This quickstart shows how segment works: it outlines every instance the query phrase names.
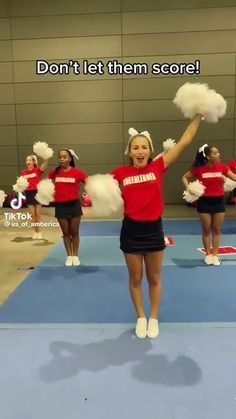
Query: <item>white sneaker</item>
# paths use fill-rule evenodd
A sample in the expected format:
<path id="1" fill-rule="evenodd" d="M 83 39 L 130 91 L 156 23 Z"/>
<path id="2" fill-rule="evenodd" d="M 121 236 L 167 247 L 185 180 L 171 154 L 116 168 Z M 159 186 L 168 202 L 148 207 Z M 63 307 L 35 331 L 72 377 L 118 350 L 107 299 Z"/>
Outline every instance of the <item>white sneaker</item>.
<path id="1" fill-rule="evenodd" d="M 72 266 L 73 265 L 73 261 L 72 256 L 67 256 L 65 263 L 65 266 Z"/>
<path id="2" fill-rule="evenodd" d="M 42 237 L 42 233 L 40 232 L 35 234 L 37 234 L 37 237 L 35 237 L 39 240 L 40 240 L 44 237 Z"/>
<path id="3" fill-rule="evenodd" d="M 212 256 L 212 264 L 215 266 L 220 266 L 221 264 L 221 260 L 217 255 L 213 255 L 215 256 Z"/>
<path id="4" fill-rule="evenodd" d="M 38 235 L 38 233 L 36 232 L 34 232 L 32 238 L 34 240 L 36 240 Z"/>
<path id="5" fill-rule="evenodd" d="M 147 334 L 147 321 L 145 317 L 141 318 L 138 318 L 137 321 L 135 329 L 135 333 L 138 338 L 145 338 Z"/>
<path id="6" fill-rule="evenodd" d="M 210 254 L 209 254 L 205 256 L 204 260 L 205 264 L 210 265 L 214 264 L 213 263 L 213 256 Z"/>
<path id="7" fill-rule="evenodd" d="M 159 329 L 158 320 L 156 319 L 151 319 L 150 317 L 148 324 L 147 336 L 152 339 L 157 337 L 159 334 Z"/>
<path id="8" fill-rule="evenodd" d="M 79 266 L 80 265 L 80 261 L 78 257 L 79 256 L 72 256 L 72 260 L 73 266 Z"/>

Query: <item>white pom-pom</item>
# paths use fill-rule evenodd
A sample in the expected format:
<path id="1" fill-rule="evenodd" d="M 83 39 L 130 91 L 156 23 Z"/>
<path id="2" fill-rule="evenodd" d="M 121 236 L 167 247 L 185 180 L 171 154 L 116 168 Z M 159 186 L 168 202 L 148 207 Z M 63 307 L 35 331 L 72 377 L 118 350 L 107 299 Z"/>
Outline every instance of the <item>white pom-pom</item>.
<path id="1" fill-rule="evenodd" d="M 128 131 L 128 132 L 130 136 L 131 137 L 136 136 L 138 133 L 138 131 L 131 127 L 130 127 Z"/>
<path id="2" fill-rule="evenodd" d="M 38 183 L 37 188 L 38 191 L 35 197 L 35 198 L 39 203 L 43 205 L 47 205 L 54 200 L 55 187 L 51 179 L 44 179 Z"/>
<path id="3" fill-rule="evenodd" d="M 92 207 L 95 213 L 100 216 L 108 216 L 119 211 L 123 208 L 123 200 L 121 196 L 121 192 L 118 183 L 111 175 L 107 174 L 98 174 L 96 175 L 90 176 L 86 179 L 85 188 L 86 191 L 90 197 L 92 202 Z"/>
<path id="4" fill-rule="evenodd" d="M 183 198 L 186 202 L 191 203 L 192 203 L 198 200 L 199 197 L 195 195 L 191 194 L 187 191 L 185 190 L 183 193 Z"/>
<path id="5" fill-rule="evenodd" d="M 207 122 L 216 123 L 218 119 L 224 116 L 226 112 L 227 103 L 223 97 L 214 90 L 209 88 L 207 84 L 195 83 L 186 83 L 180 87 L 173 101 L 176 105 L 181 110 L 185 117 L 193 119 L 194 115 L 198 113 L 202 114 Z"/>
<path id="6" fill-rule="evenodd" d="M 236 188 L 236 182 L 232 180 L 227 177 L 224 177 L 224 183 L 223 188 L 225 192 L 230 192 Z"/>
<path id="7" fill-rule="evenodd" d="M 195 195 L 199 197 L 203 195 L 205 188 L 205 187 L 202 183 L 197 180 L 196 181 L 190 182 L 187 188 L 187 191 L 193 195 Z"/>
<path id="8" fill-rule="evenodd" d="M 3 204 L 5 200 L 5 197 L 8 195 L 2 190 L 0 190 L 0 207 L 3 207 Z"/>
<path id="9" fill-rule="evenodd" d="M 193 182 L 190 182 L 188 186 L 186 191 L 183 192 L 183 199 L 187 202 L 192 202 L 196 201 L 199 197 L 203 195 L 205 188 L 205 187 L 202 183 L 197 180 Z"/>
<path id="10" fill-rule="evenodd" d="M 27 180 L 24 176 L 21 176 L 17 178 L 16 184 L 13 185 L 13 190 L 16 192 L 24 192 L 27 188 L 29 186 L 29 182 Z"/>
<path id="11" fill-rule="evenodd" d="M 170 138 L 169 138 L 163 142 L 163 147 L 164 151 L 167 151 L 171 149 L 176 143 L 176 141 Z"/>
<path id="12" fill-rule="evenodd" d="M 35 154 L 45 160 L 46 160 L 52 157 L 53 156 L 53 152 L 52 148 L 48 147 L 48 144 L 45 142 L 39 142 L 41 141 L 34 143 L 33 149 Z"/>

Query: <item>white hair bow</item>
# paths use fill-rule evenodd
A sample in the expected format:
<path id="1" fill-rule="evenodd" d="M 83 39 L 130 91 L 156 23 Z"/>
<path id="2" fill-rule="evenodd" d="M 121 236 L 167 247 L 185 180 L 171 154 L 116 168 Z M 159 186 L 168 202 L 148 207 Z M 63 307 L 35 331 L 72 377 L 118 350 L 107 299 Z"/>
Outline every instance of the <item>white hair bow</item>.
<path id="1" fill-rule="evenodd" d="M 73 149 L 68 149 L 72 156 L 76 158 L 78 161 L 79 159 L 79 158 L 76 154 Z"/>
<path id="2" fill-rule="evenodd" d="M 206 147 L 208 147 L 208 144 L 205 144 L 199 148 L 198 151 L 198 152 L 203 154 L 204 157 L 206 157 L 205 150 Z"/>
<path id="3" fill-rule="evenodd" d="M 126 146 L 125 153 L 123 154 L 127 155 L 129 151 L 130 142 L 132 138 L 139 135 L 142 136 L 146 137 L 148 139 L 150 147 L 153 153 L 154 151 L 152 140 L 148 131 L 145 131 L 139 132 L 133 128 L 131 126 L 128 131 L 130 137 L 128 141 L 127 148 Z"/>
<path id="4" fill-rule="evenodd" d="M 38 164 L 37 156 L 36 155 L 32 155 L 32 156 L 34 159 L 36 164 Z"/>

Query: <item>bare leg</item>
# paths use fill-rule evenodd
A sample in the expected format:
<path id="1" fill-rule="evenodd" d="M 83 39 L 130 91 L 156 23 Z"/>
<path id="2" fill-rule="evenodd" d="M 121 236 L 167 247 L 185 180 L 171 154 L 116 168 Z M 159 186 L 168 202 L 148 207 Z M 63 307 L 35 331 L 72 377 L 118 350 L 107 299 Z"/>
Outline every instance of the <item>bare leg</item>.
<path id="1" fill-rule="evenodd" d="M 142 294 L 142 289 L 141 287 L 143 271 L 143 255 L 139 254 L 135 254 L 125 253 L 124 255 L 128 269 L 129 275 L 129 287 L 130 295 L 136 311 L 138 318 L 142 318 L 146 316 L 145 315 L 143 307 Z"/>
<path id="2" fill-rule="evenodd" d="M 71 238 L 69 232 L 69 220 L 60 218 L 58 221 L 60 225 L 63 235 L 64 247 L 65 245 L 66 252 L 68 256 L 71 256 L 72 254 L 71 242 Z"/>
<path id="3" fill-rule="evenodd" d="M 153 320 L 158 318 L 159 307 L 161 295 L 161 270 L 164 252 L 165 251 L 159 251 L 157 252 L 153 252 L 145 254 L 144 259 L 145 264 L 146 268 L 146 273 L 149 286 L 149 293 L 151 308 L 151 312 L 150 316 Z"/>
<path id="4" fill-rule="evenodd" d="M 78 255 L 79 245 L 79 232 L 81 217 L 74 217 L 69 220 L 69 232 L 71 237 L 72 251 L 72 255 L 76 256 Z"/>
<path id="5" fill-rule="evenodd" d="M 225 215 L 224 211 L 223 213 L 217 213 L 213 214 L 212 225 L 212 232 L 213 250 L 213 255 L 217 256 L 220 242 L 221 236 L 221 229 L 224 219 Z"/>
<path id="6" fill-rule="evenodd" d="M 198 212 L 201 223 L 202 229 L 202 240 L 206 255 L 210 255 L 210 236 L 212 219 L 212 215 L 207 213 L 199 213 Z"/>
<path id="7" fill-rule="evenodd" d="M 35 217 L 36 223 L 39 223 L 41 220 L 41 205 L 38 204 L 34 206 L 35 212 Z M 36 232 L 39 233 L 40 231 L 40 227 L 36 227 Z"/>
<path id="8" fill-rule="evenodd" d="M 32 221 L 31 221 L 34 225 L 36 222 L 36 218 L 35 207 L 34 205 L 30 205 L 29 204 L 28 209 L 32 217 Z M 32 227 L 35 233 L 37 232 L 37 228 L 38 227 L 34 226 Z M 34 239 L 34 236 L 33 237 Z"/>

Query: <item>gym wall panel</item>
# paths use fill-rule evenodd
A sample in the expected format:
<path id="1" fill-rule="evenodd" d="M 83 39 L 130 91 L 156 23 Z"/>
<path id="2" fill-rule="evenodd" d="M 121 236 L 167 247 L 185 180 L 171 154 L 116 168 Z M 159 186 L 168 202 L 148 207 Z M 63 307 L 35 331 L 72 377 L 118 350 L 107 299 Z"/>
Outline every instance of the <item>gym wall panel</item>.
<path id="1" fill-rule="evenodd" d="M 10 166 L 16 166 L 18 163 L 18 158 L 17 147 L 16 149 L 15 145 L 9 146 L 3 146 L 1 143 L 0 146 L 0 150 L 1 160 L 5 165 L 7 164 Z"/>
<path id="2" fill-rule="evenodd" d="M 16 146 L 17 145 L 16 132 L 16 126 L 12 125 L 10 126 L 6 126 L 2 125 L 4 126 L 0 126 L 0 145 L 12 145 Z M 5 163 L 5 160 L 4 162 L 1 158 L 2 163 L 6 164 Z"/>
<path id="3" fill-rule="evenodd" d="M 152 139 L 155 143 L 160 143 L 162 148 L 162 142 L 168 138 L 172 138 L 177 141 L 189 123 L 188 119 L 184 121 L 164 121 L 152 122 L 148 121 L 142 122 L 136 122 L 134 127 L 139 131 L 147 130 L 150 132 Z M 222 140 L 222 144 L 224 144 L 224 139 L 234 140 L 234 119 L 222 119 L 216 124 L 202 123 L 196 137 L 200 144 L 206 143 L 207 141 Z M 128 123 L 124 123 L 124 137 L 128 142 L 128 129 L 131 125 Z"/>
<path id="4" fill-rule="evenodd" d="M 167 10 L 176 9 L 174 10 L 183 9 L 188 9 L 209 8 L 224 7 L 224 9 L 231 6 L 235 6 L 235 0 L 187 0 L 189 1 L 183 0 L 168 0 L 168 2 L 165 0 L 146 0 L 145 2 L 142 0 L 122 0 L 122 11 L 132 11 L 163 10 Z"/>
<path id="5" fill-rule="evenodd" d="M 80 161 L 75 160 L 76 165 L 86 164 L 88 162 L 92 165 L 108 165 L 108 164 L 116 166 L 122 164 L 123 159 L 119 156 L 122 156 L 122 144 L 100 144 L 86 145 L 88 144 L 74 145 L 69 143 L 65 146 L 72 149 L 72 145 L 73 149 L 78 156 Z M 25 156 L 32 153 L 32 146 L 29 145 L 25 146 L 21 146 L 19 150 L 19 161 L 21 165 L 24 165 L 25 160 Z M 57 152 L 60 150 L 61 146 L 57 146 L 54 148 L 55 154 L 52 161 L 50 161 L 50 164 L 58 165 L 58 161 Z"/>
<path id="6" fill-rule="evenodd" d="M 184 32 L 220 30 L 225 30 L 236 29 L 236 7 L 224 8 L 224 17 L 222 20 L 222 8 L 173 10 L 141 12 L 122 13 L 123 34 L 154 33 L 171 32 L 175 33 L 180 32 Z"/>
<path id="7" fill-rule="evenodd" d="M 57 145 L 60 147 L 65 147 L 69 143 L 73 145 L 88 144 L 112 144 L 119 143 L 123 144 L 123 127 L 121 122 L 119 123 L 115 123 L 73 124 L 38 125 L 18 125 L 18 139 L 19 145 L 30 145 L 35 141 L 44 140 L 53 146 Z"/>
<path id="8" fill-rule="evenodd" d="M 3 83 L 8 83 L 13 82 L 13 66 L 12 62 L 0 62 L 0 84 Z"/>
<path id="9" fill-rule="evenodd" d="M 233 97 L 235 89 L 235 76 L 198 76 L 197 81 L 195 77 L 181 77 L 161 79 L 157 78 L 145 79 L 138 79 L 124 80 L 123 84 L 124 94 L 124 100 L 170 99 L 174 97 L 177 91 L 184 83 L 189 82 L 195 82 L 206 83 L 214 89 L 221 94 L 226 97 Z"/>
<path id="10" fill-rule="evenodd" d="M 11 38 L 10 27 L 10 19 L 8 18 L 0 18 L 0 40 L 5 39 L 9 39 Z"/>
<path id="11" fill-rule="evenodd" d="M 8 185 L 9 187 L 9 189 L 5 189 L 5 193 L 6 191 L 8 192 L 12 191 L 12 186 L 15 182 L 18 175 L 19 177 L 19 167 L 18 165 L 14 166 L 7 165 L 7 160 L 3 166 L 0 166 L 0 177 L 1 187 L 2 189 L 2 185 Z"/>
<path id="12" fill-rule="evenodd" d="M 59 60 L 67 58 L 68 59 L 74 59 L 75 56 L 84 59 L 90 57 L 98 57 L 98 59 L 104 57 L 117 56 L 121 56 L 121 40 L 120 36 L 112 36 L 81 37 L 67 38 L 42 39 L 28 40 L 12 40 L 13 54 L 13 58 L 15 61 L 30 60 L 41 60 L 54 59 Z"/>
<path id="13" fill-rule="evenodd" d="M 0 62 L 3 61 L 11 61 L 12 59 L 11 41 L 7 40 L 0 40 Z"/>
<path id="14" fill-rule="evenodd" d="M 12 18 L 12 39 L 18 39 L 43 38 L 54 38 L 86 36 L 110 35 L 121 34 L 121 15 L 118 13 L 108 13 L 106 14 L 95 14 L 73 15 L 56 16 L 24 17 Z"/>
<path id="15" fill-rule="evenodd" d="M 119 0 L 101 0 L 97 1 L 91 0 L 83 1 L 85 0 L 40 0 L 40 2 L 36 0 L 31 0 L 30 2 L 27 0 L 10 0 L 11 4 L 11 16 L 32 16 L 55 15 L 59 15 L 83 13 L 96 13 L 117 12 L 121 12 L 121 4 Z"/>
<path id="16" fill-rule="evenodd" d="M 0 105 L 0 125 L 13 125 L 16 123 L 15 116 L 15 106 L 13 105 Z"/>
<path id="17" fill-rule="evenodd" d="M 155 55 L 162 54 L 160 55 L 193 54 L 212 53 L 235 52 L 236 48 L 236 30 L 231 30 L 227 31 L 216 31 L 188 32 L 187 34 L 183 32 L 176 33 L 129 35 L 123 35 L 123 50 L 124 56 L 151 55 Z"/>
<path id="18" fill-rule="evenodd" d="M 144 121 L 167 120 L 177 120 L 182 119 L 182 115 L 173 104 L 172 101 L 168 100 L 136 101 L 124 101 L 124 121 Z M 227 113 L 224 118 L 234 118 L 234 98 L 226 98 L 228 104 L 227 109 Z"/>
<path id="19" fill-rule="evenodd" d="M 177 161 L 171 166 L 168 169 L 164 176 L 163 186 L 164 200 L 165 204 L 174 204 L 172 203 L 180 204 L 184 204 L 185 202 L 182 197 L 184 187 L 182 183 L 181 179 L 184 173 L 188 170 L 189 170 L 190 165 L 186 164 L 185 162 L 181 162 Z"/>
<path id="20" fill-rule="evenodd" d="M 104 81 L 96 80 L 98 81 L 60 82 L 55 83 L 51 82 L 43 83 L 20 83 L 15 86 L 16 103 L 36 103 L 77 102 L 117 101 L 122 100 L 122 84 L 121 80 L 102 80 Z"/>
<path id="21" fill-rule="evenodd" d="M 13 84 L 0 84 L 0 104 L 13 104 L 14 102 L 14 93 Z"/>
<path id="22" fill-rule="evenodd" d="M 40 124 L 75 123 L 86 123 L 109 122 L 122 122 L 122 102 L 96 102 L 91 103 L 87 102 L 88 103 L 70 103 L 48 104 L 33 104 L 29 105 L 25 104 L 16 105 L 17 123 L 20 124 Z"/>
<path id="23" fill-rule="evenodd" d="M 1 0 L 0 3 L 0 17 L 8 17 L 10 15 L 9 10 L 9 1 L 7 0 Z"/>
<path id="24" fill-rule="evenodd" d="M 235 141 L 227 139 L 221 140 L 208 140 L 207 143 L 208 145 L 213 147 L 213 146 L 219 149 L 221 155 L 221 159 L 223 162 L 227 162 L 231 160 L 234 150 L 234 142 Z M 201 138 L 199 134 L 198 135 L 191 145 L 183 152 L 178 160 L 180 162 L 185 162 L 190 166 L 193 162 L 197 151 L 199 147 L 205 143 L 205 142 L 201 141 Z"/>

